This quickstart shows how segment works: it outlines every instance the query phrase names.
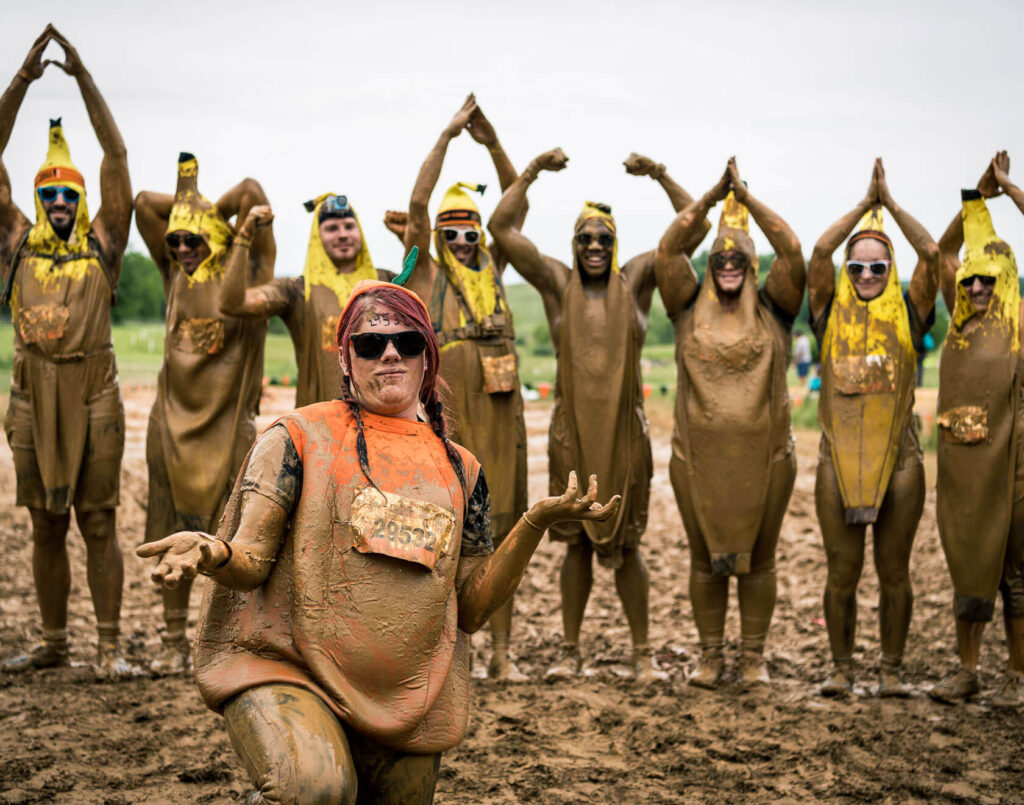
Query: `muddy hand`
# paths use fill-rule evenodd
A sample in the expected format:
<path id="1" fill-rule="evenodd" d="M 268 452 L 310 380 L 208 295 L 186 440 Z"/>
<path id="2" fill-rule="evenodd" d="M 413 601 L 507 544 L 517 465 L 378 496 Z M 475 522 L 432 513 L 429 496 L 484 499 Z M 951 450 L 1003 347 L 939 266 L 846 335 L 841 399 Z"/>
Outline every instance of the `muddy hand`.
<path id="1" fill-rule="evenodd" d="M 157 557 L 158 561 L 151 575 L 153 581 L 169 589 L 174 589 L 184 580 L 193 579 L 200 571 L 214 568 L 214 549 L 217 541 L 198 532 L 178 532 L 155 542 L 143 544 L 136 549 L 136 554 L 142 558 Z"/>
<path id="2" fill-rule="evenodd" d="M 274 215 L 272 209 L 269 205 L 257 205 L 250 208 L 243 225 L 242 230 L 247 233 L 255 233 L 256 230 L 264 228 L 270 225 L 274 219 Z"/>
<path id="3" fill-rule="evenodd" d="M 541 154 L 536 158 L 535 162 L 541 169 L 555 172 L 564 169 L 567 165 L 569 159 L 560 147 Z"/>
<path id="4" fill-rule="evenodd" d="M 1006 150 L 998 153 L 991 163 L 991 170 L 1001 192 L 1013 185 L 1009 178 L 1008 174 L 1010 167 L 1010 159 Z"/>
<path id="5" fill-rule="evenodd" d="M 742 203 L 746 200 L 748 193 L 747 188 L 740 176 L 735 156 L 728 159 L 727 170 L 730 180 L 730 188 L 734 194 L 735 198 Z"/>
<path id="6" fill-rule="evenodd" d="M 465 126 L 474 140 L 479 143 L 489 147 L 497 144 L 498 140 L 495 130 L 479 107 L 476 105 Z"/>
<path id="7" fill-rule="evenodd" d="M 659 164 L 648 157 L 632 152 L 623 163 L 628 174 L 640 176 L 650 175 L 658 170 Z"/>
<path id="8" fill-rule="evenodd" d="M 477 108 L 475 97 L 471 92 L 465 100 L 463 105 L 453 118 L 445 130 L 445 134 L 450 138 L 454 138 L 458 136 L 467 125 L 467 124 Z"/>
<path id="9" fill-rule="evenodd" d="M 53 35 L 54 31 L 52 25 L 48 25 L 41 35 L 35 40 L 20 70 L 24 78 L 29 81 L 33 81 L 41 77 L 46 66 L 50 61 L 43 62 L 41 57 Z"/>
<path id="10" fill-rule="evenodd" d="M 603 506 L 596 502 L 598 490 L 596 475 L 590 475 L 588 493 L 582 498 L 576 497 L 579 491 L 576 473 L 572 471 L 569 476 L 566 491 L 561 497 L 553 497 L 542 500 L 533 505 L 528 512 L 529 521 L 544 529 L 557 522 L 571 520 L 604 521 L 615 515 L 621 502 L 621 495 L 616 495 Z"/>
<path id="11" fill-rule="evenodd" d="M 891 207 L 893 201 L 888 189 L 885 172 L 881 157 L 876 159 L 873 171 L 873 180 L 877 187 L 877 197 L 880 204 L 886 207 Z"/>
<path id="12" fill-rule="evenodd" d="M 383 222 L 387 229 L 401 238 L 405 238 L 404 237 L 408 222 L 408 213 L 404 211 L 387 210 L 385 214 Z"/>
<path id="13" fill-rule="evenodd" d="M 85 68 L 76 49 L 70 43 L 67 39 L 51 26 L 51 32 L 53 40 L 57 42 L 63 49 L 65 53 L 65 61 L 47 60 L 44 64 L 54 64 L 64 70 L 68 75 L 75 76 L 79 76 L 85 72 Z"/>

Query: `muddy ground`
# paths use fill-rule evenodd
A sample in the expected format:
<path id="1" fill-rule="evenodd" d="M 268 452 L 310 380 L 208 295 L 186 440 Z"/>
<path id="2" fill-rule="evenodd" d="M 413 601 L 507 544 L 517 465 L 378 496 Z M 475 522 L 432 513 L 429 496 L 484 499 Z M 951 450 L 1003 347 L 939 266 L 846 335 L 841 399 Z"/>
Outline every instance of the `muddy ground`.
<path id="1" fill-rule="evenodd" d="M 443 759 L 437 803 L 507 803 L 852 802 L 1007 803 L 1024 801 L 1024 714 L 990 708 L 986 701 L 951 708 L 931 702 L 922 692 L 954 666 L 950 587 L 935 524 L 934 489 L 930 490 L 911 564 L 917 600 L 905 668 L 916 694 L 907 701 L 879 700 L 871 695 L 877 668 L 877 587 L 873 570 L 867 566 L 861 584 L 859 656 L 861 689 L 849 701 L 825 701 L 814 693 L 826 670 L 828 654 L 820 601 L 826 567 L 812 503 L 817 434 L 799 433 L 799 475 L 779 546 L 779 598 L 768 650 L 774 683 L 760 690 L 742 691 L 732 683 L 715 692 L 692 690 L 683 683 L 695 657 L 696 638 L 687 591 L 688 558 L 685 538 L 668 480 L 670 414 L 663 404 L 651 409 L 656 469 L 645 551 L 651 574 L 651 641 L 672 679 L 641 691 L 627 680 L 628 634 L 609 571 L 599 568 L 583 631 L 590 675 L 576 684 L 545 684 L 542 672 L 555 656 L 561 635 L 558 587 L 559 547 L 543 543 L 518 596 L 514 646 L 521 668 L 536 681 L 517 687 L 474 682 L 475 705 L 467 740 Z M 217 716 L 204 708 L 191 681 L 142 679 L 118 684 L 93 684 L 88 667 L 94 636 L 81 541 L 74 530 L 69 541 L 74 575 L 70 618 L 74 667 L 0 679 L 0 803 L 236 802 L 247 792 L 248 784 Z M 131 551 L 142 541 L 146 487 L 144 433 L 152 392 L 126 391 L 128 426 L 119 527 L 127 562 L 123 630 L 131 657 L 143 663 L 159 643 L 160 603 L 144 565 Z M 5 441 L 0 449 L 0 571 L 0 655 L 16 653 L 40 637 L 30 565 L 30 533 L 27 513 L 15 507 L 10 454 Z M 546 432 L 549 407 L 528 404 L 531 500 L 546 491 Z M 999 622 L 987 634 L 982 659 L 984 689 L 993 690 L 1005 657 Z M 289 391 L 272 389 L 264 405 L 264 421 L 290 404 Z M 727 634 L 738 635 L 734 597 Z M 474 639 L 479 666 L 488 637 Z M 201 595 L 193 592 L 193 615 Z"/>

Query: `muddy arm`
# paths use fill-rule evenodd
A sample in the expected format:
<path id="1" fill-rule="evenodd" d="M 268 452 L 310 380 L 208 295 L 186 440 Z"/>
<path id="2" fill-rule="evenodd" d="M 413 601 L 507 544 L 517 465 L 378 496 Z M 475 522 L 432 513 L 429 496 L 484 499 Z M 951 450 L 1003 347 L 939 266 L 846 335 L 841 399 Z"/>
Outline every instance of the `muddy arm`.
<path id="1" fill-rule="evenodd" d="M 799 240 L 783 219 L 752 195 L 740 178 L 734 157 L 728 165 L 732 181 L 731 186 L 738 201 L 746 206 L 757 224 L 769 241 L 775 254 L 765 285 L 767 293 L 779 308 L 794 317 L 798 314 L 802 303 L 806 280 L 806 267 Z"/>
<path id="2" fill-rule="evenodd" d="M 166 282 L 170 272 L 170 261 L 165 244 L 165 237 L 167 233 L 167 226 L 174 200 L 173 195 L 148 191 L 140 191 L 134 200 L 136 226 L 161 274 Z"/>
<path id="3" fill-rule="evenodd" d="M 690 303 L 697 291 L 698 279 L 691 262 L 686 248 L 694 242 L 697 232 L 706 233 L 707 216 L 711 209 L 728 194 L 730 179 L 727 170 L 717 183 L 702 198 L 687 205 L 676 217 L 663 235 L 656 252 L 654 270 L 657 285 L 669 316 L 675 316 Z"/>
<path id="4" fill-rule="evenodd" d="M 13 201 L 9 176 L 2 158 L 10 138 L 16 118 L 30 83 L 42 76 L 45 67 L 41 57 L 52 35 L 52 26 L 48 26 L 34 42 L 23 64 L 0 99 L 0 255 L 4 258 L 0 262 L 6 282 L 7 265 L 20 237 L 32 223 Z"/>
<path id="5" fill-rule="evenodd" d="M 76 49 L 54 28 L 51 36 L 65 51 L 65 62 L 52 62 L 76 79 L 92 125 L 104 153 L 100 171 L 100 183 L 102 203 L 92 224 L 94 230 L 109 258 L 111 266 L 116 269 L 115 285 L 119 274 L 122 254 L 127 244 L 132 214 L 132 193 L 125 146 L 109 108 L 82 62 Z"/>
<path id="6" fill-rule="evenodd" d="M 269 319 L 274 316 L 286 316 L 292 307 L 287 295 L 272 281 L 248 287 L 250 281 L 259 283 L 261 278 L 257 268 L 255 272 L 252 267 L 257 264 L 249 254 L 263 231 L 270 228 L 273 220 L 273 214 L 269 205 L 258 205 L 250 208 L 229 251 L 219 297 L 219 309 L 222 314 L 251 318 Z"/>
<path id="7" fill-rule="evenodd" d="M 956 300 L 956 273 L 960 266 L 959 253 L 964 241 L 963 225 L 961 213 L 959 209 L 939 240 L 940 258 L 940 287 L 948 311 L 952 313 L 954 309 Z"/>
<path id="8" fill-rule="evenodd" d="M 878 184 L 879 200 L 894 218 L 904 235 L 910 242 L 919 257 L 909 285 L 908 295 L 923 320 L 927 319 L 933 309 L 939 283 L 939 273 L 940 251 L 934 240 L 921 224 L 908 212 L 894 201 L 888 189 L 881 158 L 875 162 L 878 173 Z"/>
<path id="9" fill-rule="evenodd" d="M 517 178 L 503 195 L 490 219 L 488 228 L 495 240 L 518 273 L 540 292 L 546 306 L 560 303 L 562 293 L 568 280 L 569 268 L 558 261 L 541 254 L 533 242 L 523 235 L 519 226 L 526 199 L 526 191 L 542 170 L 559 171 L 566 166 L 568 159 L 560 149 L 554 149 L 533 160 L 521 176 Z"/>
<path id="10" fill-rule="evenodd" d="M 237 185 L 226 192 L 216 203 L 217 208 L 224 220 L 228 221 L 234 216 L 236 230 L 240 235 L 249 217 L 249 212 L 255 208 L 264 208 L 269 211 L 269 201 L 260 183 L 252 178 L 245 178 Z M 273 216 L 268 219 L 252 219 L 248 232 L 252 243 L 247 249 L 253 281 L 257 283 L 267 283 L 273 279 L 276 256 L 276 243 L 271 224 Z"/>
<path id="11" fill-rule="evenodd" d="M 596 503 L 597 489 L 596 475 L 590 477 L 588 493 L 582 498 L 577 498 L 578 487 L 574 471 L 570 475 L 565 495 L 548 498 L 537 503 L 519 520 L 494 553 L 483 559 L 472 558 L 463 575 L 461 566 L 457 598 L 460 630 L 470 634 L 480 629 L 488 620 L 515 592 L 534 552 L 548 527 L 557 522 L 569 520 L 587 520 L 604 521 L 615 515 L 622 500 L 617 495 L 602 507 Z"/>
<path id="12" fill-rule="evenodd" d="M 656 163 L 651 159 L 633 152 L 623 163 L 627 172 L 632 175 L 647 176 L 658 182 L 667 194 L 675 212 L 679 213 L 695 201 L 688 192 L 668 175 L 664 164 Z M 701 220 L 701 225 L 692 229 L 689 242 L 683 244 L 683 250 L 690 257 L 711 228 L 711 223 L 706 218 Z"/>

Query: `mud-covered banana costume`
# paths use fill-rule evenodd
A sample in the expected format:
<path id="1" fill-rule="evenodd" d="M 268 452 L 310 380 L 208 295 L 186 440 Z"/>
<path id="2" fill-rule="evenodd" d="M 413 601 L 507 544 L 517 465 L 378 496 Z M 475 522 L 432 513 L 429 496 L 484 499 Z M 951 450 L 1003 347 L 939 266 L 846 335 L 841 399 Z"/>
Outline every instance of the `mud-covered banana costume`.
<path id="1" fill-rule="evenodd" d="M 937 423 L 939 427 L 937 519 L 953 583 L 955 618 L 966 621 L 983 622 L 992 620 L 996 593 L 1002 587 L 1010 617 L 1024 618 L 1024 580 L 1020 579 L 1024 534 L 1011 538 L 1014 527 L 1019 531 L 1024 520 L 1024 479 L 1019 478 L 1022 470 L 1022 371 L 1020 341 L 1020 296 L 1018 270 L 1011 248 L 996 235 L 986 204 L 978 191 L 964 190 L 962 206 L 965 257 L 956 274 L 956 301 L 941 356 Z M 995 280 L 988 308 L 983 313 L 976 310 L 961 282 L 977 275 Z"/>
<path id="2" fill-rule="evenodd" d="M 165 284 L 167 303 L 164 360 L 157 380 L 157 395 L 151 412 L 146 454 L 150 473 L 150 501 L 147 513 L 147 540 L 159 539 L 177 530 L 213 530 L 238 470 L 256 435 L 254 420 L 261 390 L 266 322 L 221 315 L 218 302 L 224 269 L 234 232 L 215 205 L 198 193 L 198 161 L 189 153 L 179 157 L 176 192 L 167 225 L 167 233 L 184 232 L 201 236 L 211 253 L 190 275 L 172 255 Z"/>
<path id="3" fill-rule="evenodd" d="M 16 248 L 4 293 L 11 306 L 15 342 L 10 403 L 4 420 L 17 474 L 17 504 L 58 514 L 67 513 L 73 505 L 80 512 L 115 508 L 119 501 L 120 466 L 124 440 L 124 416 L 111 338 L 110 307 L 116 296 L 116 280 L 90 227 L 84 180 L 72 161 L 60 120 L 50 121 L 48 155 L 35 178 L 36 221 Z M 56 234 L 42 205 L 38 190 L 49 187 L 66 187 L 78 192 L 78 205 L 70 236 L 66 241 Z"/>
<path id="4" fill-rule="evenodd" d="M 488 469 L 492 500 L 491 513 L 495 535 L 499 540 L 508 532 L 526 506 L 526 440 L 512 316 L 482 228 L 480 212 L 465 189 L 483 192 L 483 186 L 458 183 L 446 190 L 438 209 L 434 231 L 435 261 L 439 267 L 428 305 L 433 326 L 441 347 L 441 375 L 449 387 L 448 403 L 454 431 L 453 440 L 469 449 Z M 477 266 L 468 268 L 455 258 L 444 239 L 443 229 L 454 225 L 468 226 L 479 233 Z"/>
<path id="5" fill-rule="evenodd" d="M 639 360 L 645 336 L 631 288 L 619 268 L 616 237 L 605 291 L 599 299 L 586 297 L 583 286 L 578 251 L 573 243 L 574 264 L 561 301 L 562 314 L 556 347 L 557 371 L 549 439 L 549 493 L 563 494 L 568 473 L 574 469 L 581 478 L 596 474 L 601 487 L 622 494 L 623 500 L 617 516 L 604 523 L 563 523 L 549 530 L 552 539 L 573 544 L 582 539 L 589 541 L 602 564 L 616 569 L 623 564 L 622 550 L 636 548 L 646 528 L 650 483 L 653 467 L 649 435 L 643 407 L 642 382 Z M 612 235 L 616 235 L 615 220 L 606 206 L 587 202 L 575 222 L 574 237 L 588 220 L 599 220 Z"/>

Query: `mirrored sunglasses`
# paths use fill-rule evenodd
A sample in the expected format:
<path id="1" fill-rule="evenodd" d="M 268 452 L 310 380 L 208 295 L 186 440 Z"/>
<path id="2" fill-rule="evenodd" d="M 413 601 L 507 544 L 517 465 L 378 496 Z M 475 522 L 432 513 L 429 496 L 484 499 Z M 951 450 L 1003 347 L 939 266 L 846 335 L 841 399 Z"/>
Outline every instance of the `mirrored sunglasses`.
<path id="1" fill-rule="evenodd" d="M 868 262 L 853 260 L 847 260 L 846 267 L 850 275 L 855 277 L 860 276 L 867 270 L 874 277 L 881 277 L 885 275 L 891 265 L 891 261 L 887 260 L 872 261 Z"/>

